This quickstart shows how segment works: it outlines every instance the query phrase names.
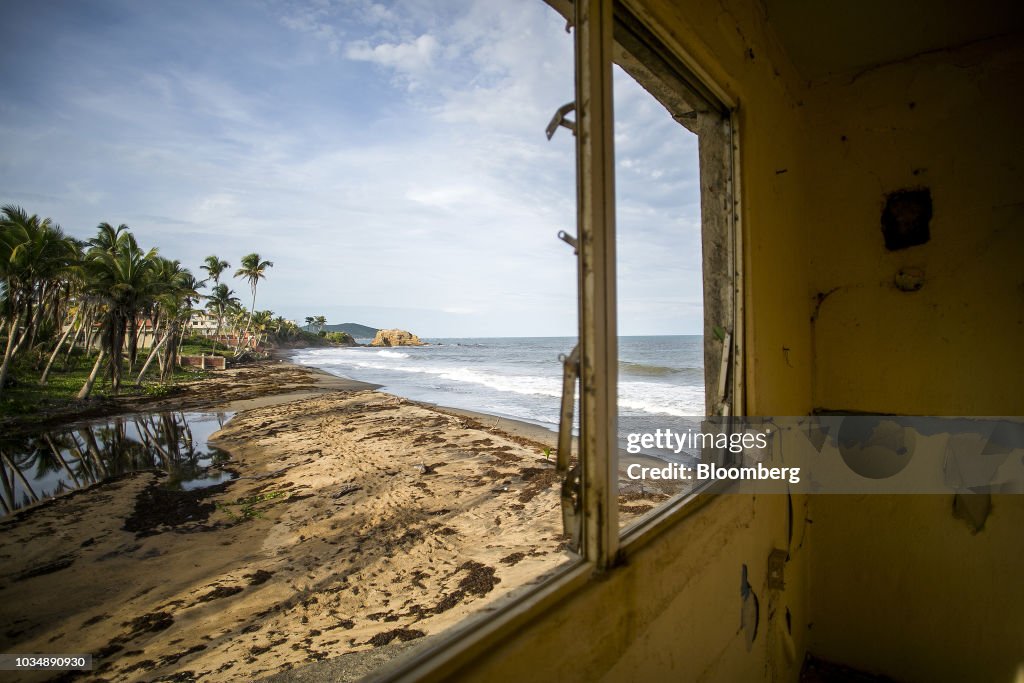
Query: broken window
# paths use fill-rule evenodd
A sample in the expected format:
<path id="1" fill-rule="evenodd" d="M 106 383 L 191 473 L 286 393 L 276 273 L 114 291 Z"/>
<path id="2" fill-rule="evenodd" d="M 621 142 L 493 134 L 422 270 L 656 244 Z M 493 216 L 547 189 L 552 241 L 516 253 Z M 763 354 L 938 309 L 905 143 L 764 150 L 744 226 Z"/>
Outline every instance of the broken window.
<path id="1" fill-rule="evenodd" d="M 563 509 L 567 530 L 584 557 L 602 567 L 611 563 L 617 550 L 620 524 L 641 530 L 663 511 L 701 486 L 680 465 L 720 458 L 719 452 L 692 441 L 706 415 L 730 416 L 741 406 L 739 245 L 733 190 L 733 146 L 730 112 L 658 36 L 622 4 L 592 0 L 575 3 L 577 179 L 580 318 L 580 345 L 573 364 L 580 377 L 580 428 L 578 464 L 564 463 Z M 660 306 L 680 330 L 688 313 L 698 319 L 701 339 L 638 338 L 629 336 L 637 308 Z M 611 130 L 615 115 L 632 107 L 660 107 L 681 129 L 659 131 L 660 139 L 637 143 L 649 131 Z M 678 202 L 678 220 L 651 224 L 657 203 Z M 691 168 L 690 202 L 700 204 L 686 210 L 687 192 L 684 169 Z M 686 312 L 686 289 L 694 310 Z M 689 371 L 691 382 L 678 381 Z M 679 178 L 677 185 L 659 180 Z"/>

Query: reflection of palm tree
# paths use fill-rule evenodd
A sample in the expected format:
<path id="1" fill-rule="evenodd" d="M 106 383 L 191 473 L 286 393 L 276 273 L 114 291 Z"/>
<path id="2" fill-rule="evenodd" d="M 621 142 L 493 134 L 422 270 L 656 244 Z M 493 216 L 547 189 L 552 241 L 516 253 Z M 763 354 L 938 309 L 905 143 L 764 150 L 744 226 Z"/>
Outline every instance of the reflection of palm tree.
<path id="1" fill-rule="evenodd" d="M 87 426 L 79 429 L 77 433 L 72 433 L 71 438 L 75 451 L 79 459 L 83 463 L 87 461 L 91 463 L 90 467 L 96 474 L 95 479 L 98 481 L 109 476 L 109 473 L 103 461 L 94 450 L 88 448 L 87 440 L 84 447 L 79 441 L 78 437 L 83 430 L 88 430 L 91 428 Z"/>
<path id="2" fill-rule="evenodd" d="M 21 484 L 23 489 L 23 501 L 21 505 L 17 504 L 16 500 L 12 500 L 13 508 L 23 507 L 39 500 L 39 498 L 30 484 L 20 469 L 10 458 L 5 451 L 0 450 L 0 461 L 11 469 L 14 475 Z"/>
<path id="3" fill-rule="evenodd" d="M 13 512 L 15 508 L 15 499 L 13 483 L 7 471 L 6 464 L 0 459 L 0 503 L 7 513 Z"/>
<path id="4" fill-rule="evenodd" d="M 54 458 L 58 463 L 74 484 L 76 488 L 81 487 L 81 482 L 69 466 L 67 462 L 64 458 L 61 452 L 49 434 L 44 434 L 44 438 Z"/>
<path id="5" fill-rule="evenodd" d="M 214 452 L 207 452 L 202 443 L 197 444 L 186 414 L 180 411 L 136 415 L 126 418 L 115 418 L 104 424 L 82 426 L 74 430 L 41 434 L 37 437 L 2 438 L 0 444 L 0 510 L 10 513 L 26 505 L 73 488 L 87 486 L 124 473 L 142 470 L 161 470 L 169 474 L 164 486 L 181 487 L 181 482 L 202 478 L 211 454 L 218 460 Z M 55 473 L 63 473 L 53 490 L 42 491 L 38 484 Z M 222 426 L 226 416 L 220 412 L 216 417 Z"/>

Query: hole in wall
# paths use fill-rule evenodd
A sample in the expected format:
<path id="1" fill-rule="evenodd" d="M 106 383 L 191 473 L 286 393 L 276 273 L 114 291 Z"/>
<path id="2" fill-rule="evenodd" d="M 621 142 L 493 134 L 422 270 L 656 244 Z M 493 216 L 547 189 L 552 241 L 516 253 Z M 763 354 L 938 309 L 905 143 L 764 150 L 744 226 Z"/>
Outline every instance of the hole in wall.
<path id="1" fill-rule="evenodd" d="M 882 228 L 886 249 L 895 251 L 927 243 L 930 238 L 930 223 L 933 213 L 932 201 L 929 188 L 922 189 L 906 189 L 893 192 L 887 195 L 881 218 Z"/>

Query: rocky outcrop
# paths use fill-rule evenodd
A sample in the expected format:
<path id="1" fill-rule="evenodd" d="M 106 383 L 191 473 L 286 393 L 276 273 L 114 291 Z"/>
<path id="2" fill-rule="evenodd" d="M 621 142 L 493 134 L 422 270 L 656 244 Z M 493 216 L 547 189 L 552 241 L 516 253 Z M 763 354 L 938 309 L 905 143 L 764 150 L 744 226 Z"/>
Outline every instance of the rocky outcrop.
<path id="1" fill-rule="evenodd" d="M 394 346 L 416 346 L 425 345 L 419 337 L 407 331 L 396 329 L 389 329 L 387 330 L 378 330 L 370 346 L 383 346 L 387 347 Z"/>

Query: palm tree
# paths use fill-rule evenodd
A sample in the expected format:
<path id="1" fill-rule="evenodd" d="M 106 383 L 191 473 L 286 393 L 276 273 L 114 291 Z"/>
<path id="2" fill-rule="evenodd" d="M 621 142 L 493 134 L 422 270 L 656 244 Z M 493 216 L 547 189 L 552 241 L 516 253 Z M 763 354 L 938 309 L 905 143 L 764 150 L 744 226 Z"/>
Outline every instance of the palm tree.
<path id="1" fill-rule="evenodd" d="M 225 260 L 221 260 L 215 255 L 209 255 L 204 260 L 204 264 L 200 268 L 207 271 L 209 278 L 213 280 L 214 285 L 219 284 L 219 278 L 222 273 L 229 268 L 231 264 Z"/>
<path id="2" fill-rule="evenodd" d="M 267 310 L 255 312 L 252 317 L 253 329 L 257 339 L 257 345 L 261 344 L 265 341 L 265 337 L 272 325 L 274 312 Z"/>
<path id="3" fill-rule="evenodd" d="M 35 335 L 41 324 L 59 323 L 59 311 L 67 300 L 59 295 L 67 269 L 77 256 L 79 245 L 48 218 L 28 214 L 21 207 L 6 205 L 0 211 L 0 315 L 6 327 L 7 341 L 0 373 L 0 391 L 6 381 L 15 355 L 33 342 Z"/>
<path id="4" fill-rule="evenodd" d="M 101 342 L 108 355 L 109 370 L 114 394 L 119 391 L 122 372 L 122 357 L 127 338 L 129 348 L 129 363 L 134 364 L 137 347 L 135 329 L 138 316 L 164 288 L 155 276 L 159 266 L 157 249 L 142 252 L 131 233 L 126 230 L 120 233 L 112 243 L 109 239 L 109 224 L 101 224 L 98 238 L 90 242 L 95 246 L 89 250 L 86 261 L 87 289 L 105 304 L 106 310 L 103 318 Z"/>
<path id="5" fill-rule="evenodd" d="M 161 381 L 165 381 L 174 368 L 174 362 L 185 324 L 193 313 L 192 306 L 201 296 L 197 290 L 203 286 L 187 269 L 182 267 L 179 261 L 157 257 L 154 273 L 154 338 L 150 353 L 136 381 L 136 385 L 140 385 L 148 367 L 160 350 L 165 344 L 163 355 L 159 357 L 162 368 Z M 156 341 L 156 332 L 160 322 L 166 323 L 166 331 L 160 341 Z"/>
<path id="6" fill-rule="evenodd" d="M 250 312 L 239 301 L 235 300 L 227 308 L 225 312 L 226 318 L 233 331 L 236 340 L 235 349 L 235 353 L 239 352 L 243 342 L 242 330 L 249 320 Z"/>
<path id="7" fill-rule="evenodd" d="M 285 340 L 289 331 L 289 321 L 282 316 L 276 316 L 272 322 L 272 326 L 274 330 L 276 338 L 281 341 Z"/>
<path id="8" fill-rule="evenodd" d="M 131 234 L 127 225 L 121 224 L 116 228 L 105 222 L 98 224 L 98 231 L 97 236 L 87 241 L 88 245 L 93 249 L 110 253 L 115 253 L 120 249 L 129 246 L 137 247 L 134 237 Z"/>
<path id="9" fill-rule="evenodd" d="M 314 326 L 315 324 L 317 334 L 320 334 L 323 330 L 327 323 L 326 317 L 322 315 L 314 317 Z"/>
<path id="10" fill-rule="evenodd" d="M 306 324 L 310 331 L 312 331 L 316 318 L 313 316 L 307 316 L 304 320 Z"/>
<path id="11" fill-rule="evenodd" d="M 248 281 L 252 292 L 252 302 L 250 308 L 249 315 L 244 334 L 248 335 L 249 329 L 252 321 L 252 317 L 255 307 L 256 288 L 260 279 L 265 279 L 266 275 L 266 270 L 274 266 L 273 262 L 266 260 L 261 260 L 258 253 L 251 253 L 241 258 L 240 262 L 241 266 L 234 274 L 235 277 L 240 277 Z"/>
<path id="12" fill-rule="evenodd" d="M 214 351 L 216 351 L 217 343 L 226 312 L 233 305 L 238 305 L 238 300 L 234 295 L 234 291 L 230 289 L 226 284 L 220 283 L 213 287 L 210 295 L 206 296 L 207 301 L 206 308 L 215 314 L 217 322 L 214 337 Z"/>
<path id="13" fill-rule="evenodd" d="M 83 250 L 85 243 L 73 239 L 73 249 L 62 276 L 63 286 L 60 295 L 61 303 L 54 307 L 55 317 L 55 335 L 64 326 L 64 332 L 59 337 L 50 355 L 38 382 L 42 386 L 46 385 L 48 376 L 55 361 L 66 341 L 71 340 L 68 344 L 68 354 L 73 348 L 79 331 L 83 331 L 89 321 L 89 312 L 92 304 L 84 294 Z M 71 322 L 65 322 L 65 318 L 71 313 Z"/>

